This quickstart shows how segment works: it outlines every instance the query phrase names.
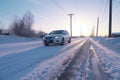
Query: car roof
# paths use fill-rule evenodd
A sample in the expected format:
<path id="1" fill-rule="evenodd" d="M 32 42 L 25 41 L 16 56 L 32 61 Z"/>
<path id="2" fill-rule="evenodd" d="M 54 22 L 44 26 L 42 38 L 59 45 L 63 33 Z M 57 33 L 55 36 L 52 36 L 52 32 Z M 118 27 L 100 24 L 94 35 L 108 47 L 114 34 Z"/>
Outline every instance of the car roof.
<path id="1" fill-rule="evenodd" d="M 56 31 L 67 31 L 65 30 L 53 30 Z"/>

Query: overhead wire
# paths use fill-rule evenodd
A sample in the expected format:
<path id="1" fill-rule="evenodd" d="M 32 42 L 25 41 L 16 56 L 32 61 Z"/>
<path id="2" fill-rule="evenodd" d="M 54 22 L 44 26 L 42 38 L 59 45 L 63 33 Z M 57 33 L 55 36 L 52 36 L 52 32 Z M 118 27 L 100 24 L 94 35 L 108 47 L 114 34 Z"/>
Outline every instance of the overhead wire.
<path id="1" fill-rule="evenodd" d="M 116 1 L 114 0 L 112 0 L 113 5 Z"/>
<path id="2" fill-rule="evenodd" d="M 108 15 L 108 7 L 109 3 L 108 5 L 109 1 L 110 0 L 102 0 L 101 7 L 102 5 L 101 14 L 102 15 L 98 15 L 99 19 L 99 26 L 104 26 L 103 25 L 103 22 L 104 24 L 103 19 L 104 21 L 108 18 L 105 17 Z M 98 27 L 100 28 L 102 27 Z M 104 1 L 104 2 L 103 3 L 103 1 Z M 99 29 L 99 30 L 100 30 L 101 29 Z"/>
<path id="3" fill-rule="evenodd" d="M 106 14 L 106 13 L 108 9 L 107 10 L 108 6 L 108 2 L 110 1 L 106 0 L 105 5 L 101 18 L 100 22 L 102 22 L 103 19 Z"/>
<path id="4" fill-rule="evenodd" d="M 52 0 L 55 4 L 58 8 L 59 7 L 66 15 L 67 11 L 65 9 L 58 0 Z"/>
<path id="5" fill-rule="evenodd" d="M 118 2 L 116 2 L 116 6 L 114 6 L 114 9 L 117 9 L 118 7 L 120 7 L 120 0 L 118 0 Z M 115 0 L 114 0 L 115 1 Z M 114 2 L 115 3 L 115 2 Z"/>
<path id="6" fill-rule="evenodd" d="M 100 14 L 102 11 L 102 0 L 101 0 L 100 5 L 99 11 L 98 12 L 98 16 L 100 16 Z"/>
<path id="7" fill-rule="evenodd" d="M 119 12 L 120 7 L 120 0 L 114 0 L 113 4 L 114 2 L 113 7 L 113 20 L 114 18 L 113 25 L 114 27 L 119 26 L 120 18 L 119 20 L 120 16 L 119 17 L 120 11 Z M 118 25 L 115 24 L 116 22 L 117 24 Z"/>

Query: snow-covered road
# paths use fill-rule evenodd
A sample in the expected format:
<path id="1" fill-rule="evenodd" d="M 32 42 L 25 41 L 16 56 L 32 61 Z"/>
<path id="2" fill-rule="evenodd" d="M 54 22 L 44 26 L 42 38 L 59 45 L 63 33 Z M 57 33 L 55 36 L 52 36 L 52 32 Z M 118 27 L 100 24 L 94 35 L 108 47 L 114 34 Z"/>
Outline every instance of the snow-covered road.
<path id="1" fill-rule="evenodd" d="M 69 64 L 63 72 L 64 73 L 59 74 L 61 75 L 57 77 L 57 80 L 107 80 L 109 79 L 105 76 L 103 75 L 105 75 L 101 68 L 98 58 L 98 57 L 91 43 L 91 41 L 89 41 L 89 38 L 79 49 L 79 50 Z"/>
<path id="2" fill-rule="evenodd" d="M 27 73 L 28 73 L 33 70 L 33 69 L 37 67 L 37 65 L 44 61 L 45 60 L 55 56 L 59 55 L 60 51 L 66 51 L 70 49 L 75 45 L 76 45 L 82 41 L 84 40 L 82 39 L 80 40 L 73 40 L 72 43 L 64 45 L 65 46 L 47 46 L 47 47 L 42 44 L 41 41 L 29 42 L 16 43 L 8 44 L 4 44 L 0 45 L 0 80 L 18 80 L 22 77 Z"/>
<path id="3" fill-rule="evenodd" d="M 90 38 L 74 38 L 76 39 L 72 39 L 72 41 L 70 44 L 66 43 L 65 45 L 61 46 L 57 45 L 53 46 L 44 46 L 41 41 L 31 41 L 27 42 L 13 43 L 9 44 L 9 43 L 0 45 L 0 80 L 120 80 L 120 67 L 119 69 L 120 63 L 120 55 L 117 53 L 101 45 L 92 39 Z"/>

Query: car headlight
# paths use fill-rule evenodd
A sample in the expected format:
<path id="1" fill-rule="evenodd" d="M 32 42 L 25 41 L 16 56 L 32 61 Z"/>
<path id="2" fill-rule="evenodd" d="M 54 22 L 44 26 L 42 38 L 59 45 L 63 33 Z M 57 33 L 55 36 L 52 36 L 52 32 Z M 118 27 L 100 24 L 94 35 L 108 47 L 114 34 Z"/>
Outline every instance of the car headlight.
<path id="1" fill-rule="evenodd" d="M 55 36 L 56 39 L 60 38 L 60 36 Z"/>

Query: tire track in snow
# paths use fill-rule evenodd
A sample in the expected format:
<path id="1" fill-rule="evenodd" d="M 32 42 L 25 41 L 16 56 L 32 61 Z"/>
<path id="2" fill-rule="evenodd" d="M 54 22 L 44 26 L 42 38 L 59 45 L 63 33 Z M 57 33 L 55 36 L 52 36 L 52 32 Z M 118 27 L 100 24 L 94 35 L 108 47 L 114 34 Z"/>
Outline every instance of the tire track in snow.
<path id="1" fill-rule="evenodd" d="M 70 63 L 68 67 L 67 66 L 63 73 L 59 74 L 61 75 L 57 77 L 57 80 L 71 80 L 74 75 L 75 71 L 76 71 L 78 66 L 79 66 L 80 62 L 87 62 L 85 61 L 84 61 L 82 57 L 84 57 L 86 52 L 86 50 L 85 52 L 86 47 L 89 47 L 84 45 L 87 43 L 84 43 L 76 54 L 73 59 Z M 73 78 L 73 80 L 74 80 L 74 79 Z"/>
<path id="2" fill-rule="evenodd" d="M 63 70 L 67 65 L 71 59 L 71 57 L 72 59 L 75 53 L 77 49 L 78 50 L 81 45 L 84 44 L 85 40 L 84 42 L 85 39 L 81 39 L 77 40 L 71 41 L 73 42 L 68 45 L 66 45 L 61 49 L 59 49 L 61 50 L 57 52 L 56 55 L 52 55 L 54 56 L 49 59 L 46 59 L 48 60 L 42 62 L 39 66 L 29 73 L 28 73 L 22 78 L 20 79 L 23 80 L 34 80 L 32 79 L 41 80 L 55 80 L 55 79 L 59 74 L 59 72 L 63 71 Z"/>
<path id="3" fill-rule="evenodd" d="M 98 58 L 96 54 L 94 49 L 88 39 L 85 44 L 83 44 L 79 50 L 80 51 L 76 53 L 76 55 L 70 63 L 63 72 L 63 73 L 60 74 L 60 76 L 58 76 L 56 80 L 108 80 L 108 79 L 105 75 L 104 77 L 104 73 L 101 68 L 99 64 Z"/>
<path id="4" fill-rule="evenodd" d="M 93 74 L 94 76 L 94 80 L 108 80 L 108 78 L 107 78 L 102 70 L 98 59 L 99 59 L 95 51 L 95 50 L 91 44 L 90 49 L 90 51 L 92 63 Z"/>

